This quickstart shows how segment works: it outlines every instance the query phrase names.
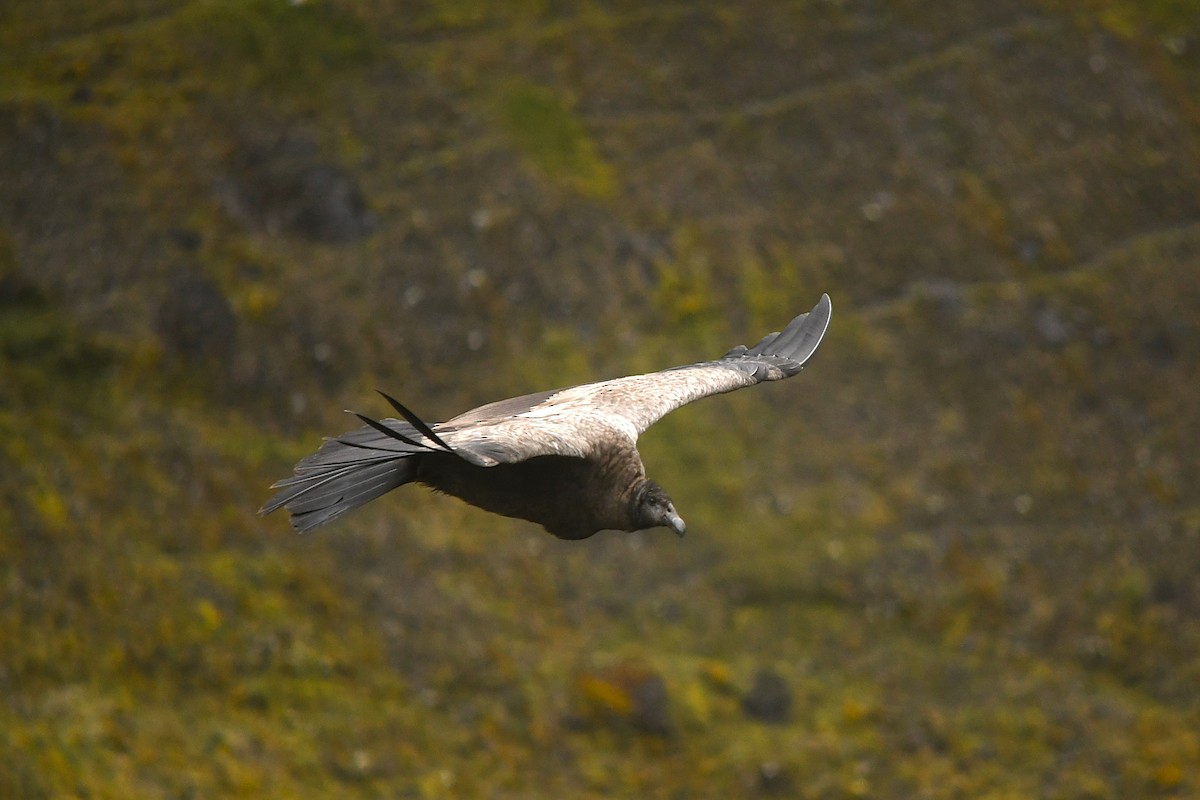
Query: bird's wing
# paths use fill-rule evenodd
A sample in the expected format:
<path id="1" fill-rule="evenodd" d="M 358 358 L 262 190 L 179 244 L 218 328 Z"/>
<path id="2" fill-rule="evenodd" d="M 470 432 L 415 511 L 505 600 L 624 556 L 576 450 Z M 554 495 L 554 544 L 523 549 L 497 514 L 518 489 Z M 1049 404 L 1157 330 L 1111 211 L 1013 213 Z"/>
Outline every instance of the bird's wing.
<path id="1" fill-rule="evenodd" d="M 543 455 L 588 457 L 602 447 L 620 446 L 634 448 L 639 435 L 668 413 L 694 400 L 766 382 L 795 376 L 818 347 L 830 322 L 831 302 L 824 294 L 812 311 L 798 316 L 781 332 L 769 334 L 752 347 L 738 346 L 716 360 L 502 401 L 475 409 L 434 427 L 439 437 L 459 455 L 481 466 L 516 462 Z"/>
<path id="2" fill-rule="evenodd" d="M 588 458 L 603 449 L 622 448 L 635 449 L 637 434 L 629 422 L 600 405 L 577 399 L 573 393 L 589 387 L 580 386 L 567 389 L 540 393 L 527 398 L 539 398 L 541 402 L 529 403 L 526 398 L 517 398 L 477 409 L 433 427 L 456 454 L 480 466 L 493 466 L 500 463 L 514 463 L 541 456 Z"/>

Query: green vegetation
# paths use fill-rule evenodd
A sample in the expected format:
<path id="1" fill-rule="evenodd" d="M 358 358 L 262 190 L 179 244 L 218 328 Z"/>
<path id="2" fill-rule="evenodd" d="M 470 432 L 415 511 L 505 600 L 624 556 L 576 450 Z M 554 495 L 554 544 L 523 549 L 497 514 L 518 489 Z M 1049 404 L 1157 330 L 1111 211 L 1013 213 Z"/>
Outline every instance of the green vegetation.
<path id="1" fill-rule="evenodd" d="M 603 198 L 612 196 L 615 191 L 615 179 L 611 168 L 598 154 L 596 146 L 581 123 L 552 89 L 519 83 L 503 91 L 502 118 L 517 147 L 547 176 L 586 195 Z"/>
<path id="2" fill-rule="evenodd" d="M 1197 43 L 1183 3 L 1087 3 L 967 4 L 960 18 L 906 4 L 592 5 L 572 16 L 545 4 L 395 3 L 59 2 L 0 13 L 0 589 L 0 797 L 609 797 L 1182 798 L 1200 795 L 1200 418 L 1194 399 L 1200 356 L 1200 127 L 1194 112 Z M 306 538 L 254 514 L 270 482 L 346 420 L 341 407 L 383 413 L 370 390 L 379 385 L 433 419 L 503 395 L 705 358 L 784 323 L 826 290 L 833 294 L 835 322 L 819 356 L 797 380 L 688 406 L 644 437 L 643 456 L 689 520 L 689 536 L 604 534 L 575 544 L 408 487 L 332 529 Z M 767 673 L 788 700 L 756 716 L 746 701 Z M 307 234 L 313 221 L 358 232 L 338 240 Z"/>

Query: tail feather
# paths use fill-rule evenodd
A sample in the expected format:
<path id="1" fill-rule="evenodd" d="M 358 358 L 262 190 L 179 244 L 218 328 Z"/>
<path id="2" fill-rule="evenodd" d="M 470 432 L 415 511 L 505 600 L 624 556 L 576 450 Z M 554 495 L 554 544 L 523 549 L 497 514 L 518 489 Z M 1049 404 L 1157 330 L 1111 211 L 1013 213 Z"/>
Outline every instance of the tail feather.
<path id="1" fill-rule="evenodd" d="M 349 512 L 412 480 L 416 472 L 416 463 L 410 460 L 402 460 L 386 466 L 390 470 L 366 476 L 354 476 L 361 481 L 345 486 L 346 491 L 341 494 L 327 494 L 319 499 L 307 500 L 288 507 L 291 517 L 291 522 L 298 532 L 304 533 L 334 521 Z"/>
<path id="2" fill-rule="evenodd" d="M 358 491 L 359 487 L 378 482 L 381 478 L 385 480 L 392 476 L 396 471 L 398 463 L 365 464 L 356 468 L 343 468 L 328 476 L 312 476 L 306 484 L 298 484 L 291 487 L 283 493 L 289 496 L 281 503 L 293 514 L 310 512 L 336 503 L 340 503 Z"/>
<path id="3" fill-rule="evenodd" d="M 365 459 L 359 463 L 337 467 L 325 472 L 314 472 L 286 480 L 277 486 L 281 489 L 259 511 L 261 516 L 285 507 L 290 513 L 292 525 L 302 533 L 325 524 L 414 479 L 417 471 L 417 460 L 411 457 L 392 457 L 385 461 Z"/>
<path id="4" fill-rule="evenodd" d="M 365 459 L 385 459 L 430 452 L 430 448 L 417 443 L 406 443 L 385 435 L 373 427 L 363 427 L 325 441 L 317 451 L 302 459 L 296 466 L 297 475 L 323 470 L 334 465 L 359 463 Z M 386 419 L 381 422 L 401 434 L 417 431 L 405 423 L 392 419 Z"/>
<path id="5" fill-rule="evenodd" d="M 258 511 L 263 516 L 284 507 L 290 513 L 292 526 L 302 533 L 322 526 L 404 484 L 415 480 L 420 457 L 431 452 L 441 452 L 440 447 L 424 445 L 418 438 L 424 435 L 409 423 L 388 419 L 325 441 L 317 451 L 301 460 L 294 469 L 295 475 L 276 482 L 271 488 L 279 490 Z"/>

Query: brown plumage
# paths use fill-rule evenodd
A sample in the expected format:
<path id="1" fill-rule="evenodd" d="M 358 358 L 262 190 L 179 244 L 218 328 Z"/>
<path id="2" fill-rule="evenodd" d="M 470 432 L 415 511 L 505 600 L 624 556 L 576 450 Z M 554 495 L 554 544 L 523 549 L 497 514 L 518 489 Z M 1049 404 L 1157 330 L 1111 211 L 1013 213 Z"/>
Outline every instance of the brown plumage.
<path id="1" fill-rule="evenodd" d="M 417 482 L 495 513 L 536 522 L 561 539 L 582 539 L 604 529 L 634 531 L 663 525 L 682 535 L 686 526 L 660 485 L 647 478 L 636 444 L 638 436 L 665 414 L 696 399 L 796 375 L 820 344 L 830 319 L 831 303 L 825 294 L 811 312 L 796 317 L 782 332 L 770 334 L 753 347 L 738 346 L 718 359 L 645 374 L 528 395 L 484 405 L 442 423 L 428 425 L 396 401 L 384 395 L 402 418 L 378 421 L 357 415 L 367 426 L 326 441 L 318 451 L 297 463 L 294 476 L 272 485 L 279 490 L 260 510 L 261 515 L 286 507 L 294 527 L 303 532 L 321 526 L 405 483 Z"/>

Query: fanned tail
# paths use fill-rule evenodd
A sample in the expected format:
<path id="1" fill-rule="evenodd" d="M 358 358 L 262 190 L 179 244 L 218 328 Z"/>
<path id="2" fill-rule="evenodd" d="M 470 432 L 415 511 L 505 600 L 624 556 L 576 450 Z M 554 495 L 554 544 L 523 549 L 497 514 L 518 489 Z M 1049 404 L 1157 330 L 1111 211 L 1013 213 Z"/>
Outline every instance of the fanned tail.
<path id="1" fill-rule="evenodd" d="M 391 419 L 379 421 L 356 414 L 367 426 L 325 441 L 317 451 L 298 462 L 291 477 L 277 481 L 271 488 L 280 490 L 264 504 L 258 513 L 263 516 L 284 507 L 290 513 L 291 523 L 297 531 L 304 533 L 326 524 L 400 486 L 416 479 L 421 457 L 426 454 L 452 452 L 428 425 Z"/>

